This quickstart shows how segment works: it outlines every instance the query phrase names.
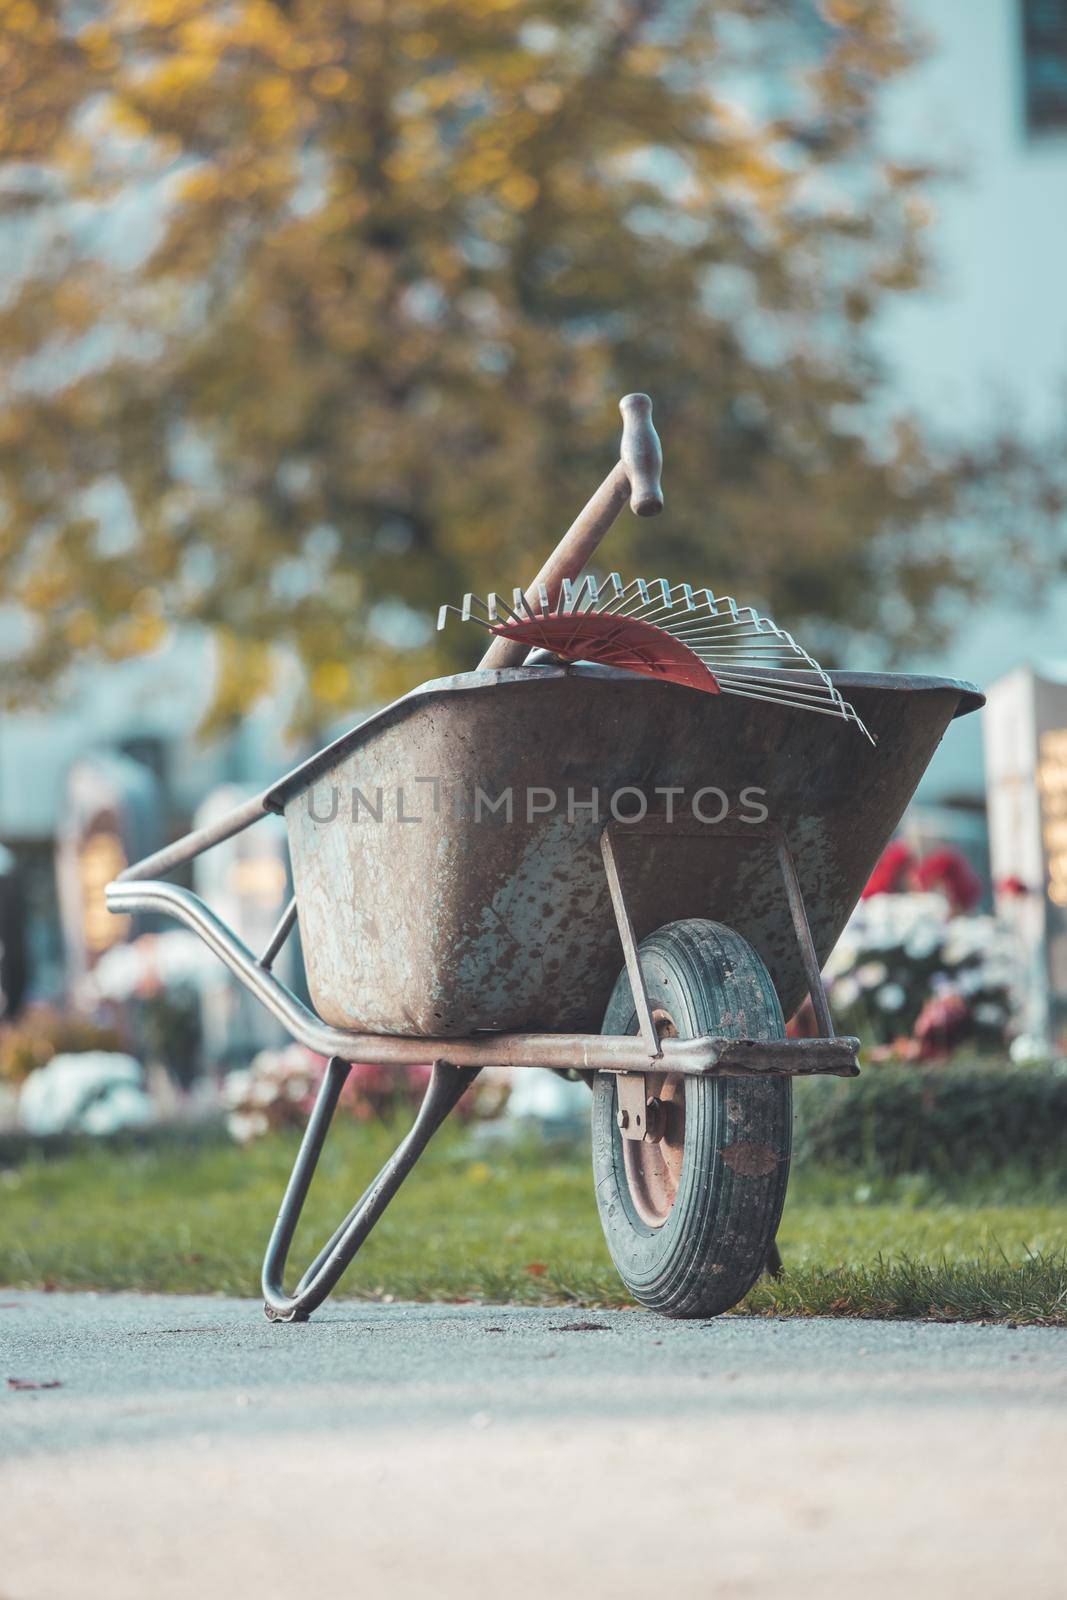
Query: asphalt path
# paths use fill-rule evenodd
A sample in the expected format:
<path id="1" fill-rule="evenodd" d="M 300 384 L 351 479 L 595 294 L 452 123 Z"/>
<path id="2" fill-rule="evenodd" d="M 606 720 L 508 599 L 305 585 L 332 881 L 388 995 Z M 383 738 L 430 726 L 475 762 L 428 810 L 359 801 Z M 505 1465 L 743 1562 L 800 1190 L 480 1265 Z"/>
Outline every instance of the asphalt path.
<path id="1" fill-rule="evenodd" d="M 1067 1331 L 920 1323 L 722 1318 L 710 1323 L 671 1323 L 642 1312 L 334 1303 L 305 1326 L 267 1325 L 256 1302 L 196 1297 L 0 1293 L 0 1600 L 228 1598 L 247 1586 L 261 1600 L 285 1595 L 588 1596 L 966 1596 L 1062 1597 L 1067 1556 Z"/>

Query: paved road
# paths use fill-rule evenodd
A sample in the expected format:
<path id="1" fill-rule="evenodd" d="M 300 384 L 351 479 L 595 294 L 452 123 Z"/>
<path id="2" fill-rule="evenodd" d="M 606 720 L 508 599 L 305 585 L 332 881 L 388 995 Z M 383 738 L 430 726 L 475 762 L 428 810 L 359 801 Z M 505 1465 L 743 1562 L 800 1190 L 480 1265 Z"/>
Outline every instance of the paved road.
<path id="1" fill-rule="evenodd" d="M 710 1597 L 927 1596 L 1060 1598 L 1067 1547 L 1062 1504 L 1067 1450 L 1067 1333 L 939 1325 L 741 1320 L 675 1325 L 639 1312 L 601 1313 L 468 1307 L 337 1304 L 303 1327 L 269 1327 L 253 1302 L 199 1298 L 0 1293 L 0 1377 L 43 1386 L 0 1391 L 0 1600 L 169 1600 L 173 1597 L 406 1596 Z"/>

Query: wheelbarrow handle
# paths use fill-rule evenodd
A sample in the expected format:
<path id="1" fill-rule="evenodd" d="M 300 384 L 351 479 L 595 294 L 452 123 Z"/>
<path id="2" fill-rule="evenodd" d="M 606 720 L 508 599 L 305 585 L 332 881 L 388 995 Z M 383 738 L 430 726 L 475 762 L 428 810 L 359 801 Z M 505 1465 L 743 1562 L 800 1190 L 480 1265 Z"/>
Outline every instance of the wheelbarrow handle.
<path id="1" fill-rule="evenodd" d="M 661 444 L 652 422 L 652 402 L 648 395 L 637 393 L 624 396 L 619 405 L 624 421 L 619 461 L 599 487 L 530 584 L 526 593 L 536 593 L 540 585 L 547 591 L 550 605 L 554 605 L 565 579 L 576 580 L 628 500 L 635 515 L 652 516 L 662 510 L 664 501 L 660 481 L 662 466 Z M 496 638 L 482 657 L 480 667 L 484 669 L 517 666 L 525 660 L 528 646 L 518 641 Z"/>
<path id="2" fill-rule="evenodd" d="M 664 501 L 660 482 L 663 462 L 661 444 L 652 421 L 652 401 L 647 394 L 635 393 L 623 397 L 618 406 L 624 419 L 619 462 L 625 470 L 629 482 L 631 511 L 638 516 L 654 516 L 663 509 Z"/>

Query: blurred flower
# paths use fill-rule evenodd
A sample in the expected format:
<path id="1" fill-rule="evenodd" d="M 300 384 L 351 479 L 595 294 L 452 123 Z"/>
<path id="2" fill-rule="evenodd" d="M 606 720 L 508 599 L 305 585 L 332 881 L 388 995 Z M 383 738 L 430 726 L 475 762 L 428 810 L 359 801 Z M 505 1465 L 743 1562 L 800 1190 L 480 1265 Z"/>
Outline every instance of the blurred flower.
<path id="1" fill-rule="evenodd" d="M 1021 1066 L 1045 1064 L 1049 1058 L 1049 1050 L 1047 1044 L 1041 1037 L 1030 1034 L 1021 1034 L 1012 1041 L 1009 1052 L 1013 1062 Z"/>
<path id="2" fill-rule="evenodd" d="M 836 1006 L 844 1010 L 849 1010 L 860 1000 L 863 992 L 859 984 L 852 978 L 845 978 L 833 987 L 833 997 Z"/>
<path id="3" fill-rule="evenodd" d="M 849 937 L 847 928 L 824 966 L 824 976 L 828 981 L 843 977 L 850 972 L 857 959 L 860 947 Z"/>
<path id="4" fill-rule="evenodd" d="M 916 884 L 922 890 L 941 890 L 956 911 L 971 911 L 979 903 L 982 893 L 981 881 L 961 851 L 950 846 L 934 851 L 919 862 L 915 869 Z"/>
<path id="5" fill-rule="evenodd" d="M 81 982 L 77 999 L 87 1008 L 101 1001 L 121 1003 L 137 998 L 150 998 L 165 988 L 190 987 L 198 989 L 202 982 L 217 975 L 217 961 L 200 939 L 185 930 L 177 929 L 158 934 L 146 934 L 131 942 L 118 944 L 106 952 Z"/>
<path id="6" fill-rule="evenodd" d="M 990 953 L 1001 945 L 1002 931 L 993 917 L 989 916 L 956 917 L 948 927 L 942 949 L 942 958 L 949 967 L 955 967 Z"/>
<path id="7" fill-rule="evenodd" d="M 875 1003 L 883 1010 L 889 1012 L 896 1012 L 902 1010 L 906 1004 L 907 994 L 902 984 L 894 982 L 884 984 L 875 994 Z"/>
<path id="8" fill-rule="evenodd" d="M 863 900 L 878 895 L 897 892 L 904 888 L 915 862 L 913 851 L 902 841 L 893 841 L 884 850 L 863 892 Z"/>
<path id="9" fill-rule="evenodd" d="M 947 991 L 928 1000 L 921 1011 L 913 1029 L 913 1035 L 920 1048 L 920 1059 L 928 1060 L 941 1058 L 950 1054 L 952 1050 L 969 1033 L 971 1014 L 964 998 L 953 991 Z"/>
<path id="10" fill-rule="evenodd" d="M 843 937 L 845 956 L 826 963 L 826 990 L 839 1031 L 865 1037 L 869 1060 L 941 1060 L 965 1040 L 1006 1048 L 1012 1020 L 1012 987 L 1018 968 L 1011 927 L 991 915 L 954 915 L 948 894 L 940 887 L 934 890 L 871 894 L 856 907 Z M 928 877 L 942 881 L 941 869 Z"/>
<path id="11" fill-rule="evenodd" d="M 0 1077 L 18 1083 L 59 1055 L 98 1050 L 114 1052 L 121 1050 L 122 1040 L 118 1030 L 100 1025 L 90 1018 L 35 1001 L 24 1007 L 16 1020 L 0 1023 Z"/>
<path id="12" fill-rule="evenodd" d="M 917 962 L 925 962 L 931 959 L 941 948 L 943 933 L 942 926 L 932 920 L 924 920 L 917 923 L 908 934 L 904 943 L 904 951 L 910 959 Z"/>
<path id="13" fill-rule="evenodd" d="M 302 1128 L 317 1096 L 328 1061 L 296 1043 L 280 1049 L 263 1050 L 255 1056 L 249 1068 L 229 1073 L 223 1087 L 224 1102 L 229 1109 L 226 1124 L 234 1140 L 244 1144 L 278 1127 Z M 429 1064 L 396 1069 L 368 1063 L 352 1064 L 339 1098 L 338 1109 L 360 1121 L 383 1119 L 418 1107 L 432 1073 Z M 457 1107 L 460 1116 L 493 1116 L 502 1108 L 508 1092 L 506 1079 L 487 1068 Z"/>

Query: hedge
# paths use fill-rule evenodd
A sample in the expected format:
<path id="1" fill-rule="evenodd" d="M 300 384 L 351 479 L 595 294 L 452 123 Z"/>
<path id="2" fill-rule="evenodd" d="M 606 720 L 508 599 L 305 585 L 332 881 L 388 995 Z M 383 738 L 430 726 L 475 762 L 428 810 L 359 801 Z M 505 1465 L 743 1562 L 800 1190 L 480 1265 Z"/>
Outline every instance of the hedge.
<path id="1" fill-rule="evenodd" d="M 1014 1165 L 1047 1170 L 1060 1163 L 1067 1183 L 1067 1072 L 1053 1067 L 1023 1068 L 975 1063 L 949 1064 L 928 1067 L 867 1065 L 856 1080 L 807 1080 L 797 1095 L 796 1155 L 802 1159 L 893 1174 L 923 1172 L 944 1176 Z"/>

